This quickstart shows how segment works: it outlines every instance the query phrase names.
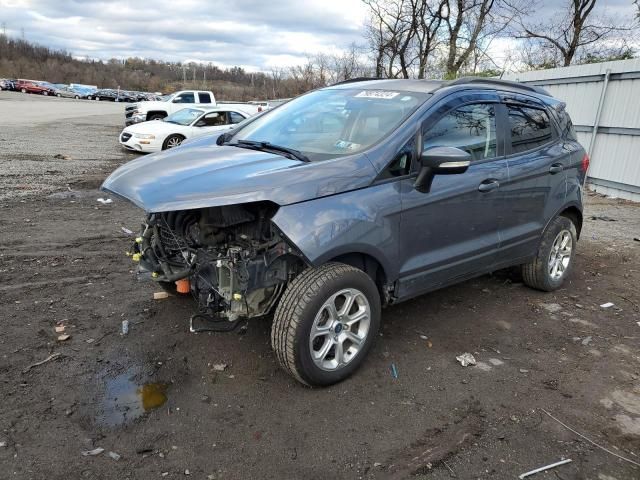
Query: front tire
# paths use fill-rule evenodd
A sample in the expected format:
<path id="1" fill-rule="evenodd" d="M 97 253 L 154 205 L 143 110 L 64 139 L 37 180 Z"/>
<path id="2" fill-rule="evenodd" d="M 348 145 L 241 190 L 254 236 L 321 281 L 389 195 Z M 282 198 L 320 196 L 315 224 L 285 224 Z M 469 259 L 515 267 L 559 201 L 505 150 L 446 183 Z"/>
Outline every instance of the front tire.
<path id="1" fill-rule="evenodd" d="M 163 149 L 164 150 L 177 147 L 178 146 L 184 141 L 185 137 L 181 136 L 183 135 L 173 134 L 166 138 L 163 144 L 162 150 Z"/>
<path id="2" fill-rule="evenodd" d="M 569 276 L 573 266 L 577 239 L 576 227 L 570 219 L 559 215 L 551 221 L 543 234 L 536 257 L 529 263 L 522 265 L 522 275 L 524 283 L 530 287 L 539 290 L 548 292 L 553 291 L 561 287 L 565 279 Z"/>
<path id="3" fill-rule="evenodd" d="M 381 312 L 380 296 L 373 280 L 362 270 L 340 263 L 329 263 L 320 267 L 307 269 L 292 281 L 285 291 L 275 311 L 271 334 L 272 347 L 282 368 L 300 382 L 309 386 L 327 386 L 344 380 L 356 371 L 363 362 L 375 339 L 379 328 Z"/>

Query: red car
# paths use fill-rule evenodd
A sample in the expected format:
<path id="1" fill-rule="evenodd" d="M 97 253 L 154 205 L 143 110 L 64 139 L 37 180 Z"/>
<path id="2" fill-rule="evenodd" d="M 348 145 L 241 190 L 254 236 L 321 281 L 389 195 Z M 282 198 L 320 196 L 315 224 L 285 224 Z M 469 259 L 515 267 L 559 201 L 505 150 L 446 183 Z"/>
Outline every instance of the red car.
<path id="1" fill-rule="evenodd" d="M 47 87 L 40 84 L 36 81 L 30 80 L 19 79 L 16 84 L 16 89 L 24 93 L 28 93 L 41 94 L 46 96 L 52 93 L 50 88 Z"/>

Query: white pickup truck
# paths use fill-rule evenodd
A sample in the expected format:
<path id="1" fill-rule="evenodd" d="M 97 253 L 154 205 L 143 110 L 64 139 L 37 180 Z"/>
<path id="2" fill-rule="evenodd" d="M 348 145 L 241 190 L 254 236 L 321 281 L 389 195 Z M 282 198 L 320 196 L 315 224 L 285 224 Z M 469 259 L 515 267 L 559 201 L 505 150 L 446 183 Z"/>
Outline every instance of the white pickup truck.
<path id="1" fill-rule="evenodd" d="M 246 103 L 220 102 L 216 102 L 214 94 L 210 91 L 184 90 L 167 95 L 156 101 L 144 101 L 138 102 L 125 108 L 125 125 L 129 125 L 146 121 L 162 119 L 186 107 L 210 107 L 223 106 L 236 109 L 246 113 L 251 116 L 262 111 L 264 107 L 258 104 Z"/>

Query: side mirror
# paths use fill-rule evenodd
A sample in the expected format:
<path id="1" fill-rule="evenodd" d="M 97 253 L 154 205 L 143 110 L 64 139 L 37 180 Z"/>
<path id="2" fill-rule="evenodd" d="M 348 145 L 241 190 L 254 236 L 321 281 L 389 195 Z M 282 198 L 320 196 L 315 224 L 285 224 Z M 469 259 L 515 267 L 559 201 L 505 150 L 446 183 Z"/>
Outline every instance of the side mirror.
<path id="1" fill-rule="evenodd" d="M 468 168 L 471 162 L 471 155 L 468 153 L 456 147 L 440 146 L 427 148 L 422 154 L 420 161 L 423 167 L 432 169 L 434 174 L 453 174 L 464 173 Z"/>
<path id="2" fill-rule="evenodd" d="M 198 120 L 200 121 L 196 122 L 194 126 L 197 127 L 202 127 L 206 126 L 206 122 L 203 120 Z"/>
<path id="3" fill-rule="evenodd" d="M 178 96 L 179 97 L 175 97 L 172 101 L 172 103 L 180 103 L 180 102 L 182 99 L 182 97 Z"/>
<path id="4" fill-rule="evenodd" d="M 420 162 L 422 166 L 414 184 L 414 188 L 423 193 L 429 192 L 433 179 L 436 174 L 455 174 L 464 173 L 470 165 L 472 156 L 468 153 L 456 147 L 440 146 L 436 146 L 425 149 L 420 159 Z"/>

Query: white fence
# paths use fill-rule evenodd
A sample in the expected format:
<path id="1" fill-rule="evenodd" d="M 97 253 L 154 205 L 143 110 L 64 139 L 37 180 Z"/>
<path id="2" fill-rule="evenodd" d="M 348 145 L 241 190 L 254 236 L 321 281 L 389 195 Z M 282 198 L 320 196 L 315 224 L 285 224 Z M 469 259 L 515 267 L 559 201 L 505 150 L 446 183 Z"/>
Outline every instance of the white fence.
<path id="1" fill-rule="evenodd" d="M 502 78 L 543 87 L 555 97 L 566 102 L 568 111 L 572 118 L 579 140 L 588 152 L 591 159 L 588 183 L 591 188 L 601 193 L 640 202 L 640 59 L 632 59 L 513 74 L 505 74 Z"/>

